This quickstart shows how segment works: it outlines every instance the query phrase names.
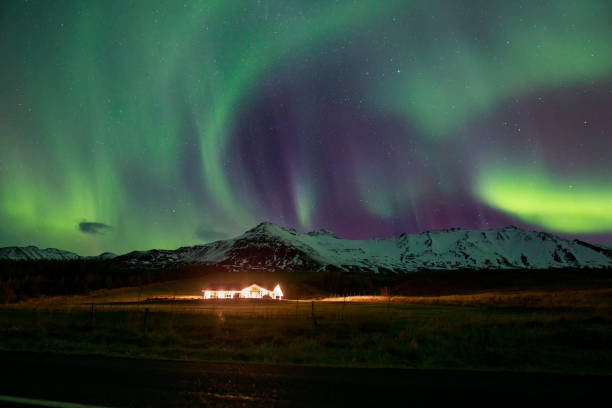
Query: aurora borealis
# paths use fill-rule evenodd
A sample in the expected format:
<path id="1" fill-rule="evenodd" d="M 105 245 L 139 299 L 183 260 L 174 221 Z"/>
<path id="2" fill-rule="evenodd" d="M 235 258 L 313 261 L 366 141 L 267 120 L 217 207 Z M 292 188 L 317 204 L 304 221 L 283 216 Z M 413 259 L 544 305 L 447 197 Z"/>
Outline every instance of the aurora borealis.
<path id="1" fill-rule="evenodd" d="M 346 238 L 367 238 L 451 227 L 490 228 L 512 225 L 612 243 L 612 5 L 605 1 L 290 1 L 105 1 L 3 1 L 0 7 L 0 246 L 32 244 L 72 250 L 85 255 L 197 244 L 235 235 L 266 219 L 299 230 L 327 228 Z"/>

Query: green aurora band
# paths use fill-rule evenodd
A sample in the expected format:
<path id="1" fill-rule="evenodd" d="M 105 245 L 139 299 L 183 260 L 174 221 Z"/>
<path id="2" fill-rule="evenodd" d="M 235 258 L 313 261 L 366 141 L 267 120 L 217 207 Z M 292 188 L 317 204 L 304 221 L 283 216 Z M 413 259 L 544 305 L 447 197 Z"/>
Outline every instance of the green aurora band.
<path id="1" fill-rule="evenodd" d="M 605 232 L 612 230 L 612 187 L 609 181 L 599 182 L 588 180 L 561 181 L 551 179 L 545 171 L 538 169 L 527 170 L 519 167 L 509 169 L 485 172 L 481 176 L 476 187 L 477 194 L 490 205 L 508 212 L 527 222 L 556 231 L 571 233 Z"/>

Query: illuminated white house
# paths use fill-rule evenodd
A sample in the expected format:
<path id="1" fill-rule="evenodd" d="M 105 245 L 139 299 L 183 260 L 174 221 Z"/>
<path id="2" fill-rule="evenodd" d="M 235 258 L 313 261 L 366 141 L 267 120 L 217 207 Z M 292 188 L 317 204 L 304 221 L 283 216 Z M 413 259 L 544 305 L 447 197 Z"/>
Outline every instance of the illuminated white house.
<path id="1" fill-rule="evenodd" d="M 268 290 L 256 284 L 253 284 L 245 288 L 238 289 L 229 285 L 227 287 L 218 289 L 202 289 L 204 299 L 225 299 L 248 298 L 257 299 L 268 298 L 280 300 L 284 296 L 279 284 L 277 284 L 273 290 Z"/>

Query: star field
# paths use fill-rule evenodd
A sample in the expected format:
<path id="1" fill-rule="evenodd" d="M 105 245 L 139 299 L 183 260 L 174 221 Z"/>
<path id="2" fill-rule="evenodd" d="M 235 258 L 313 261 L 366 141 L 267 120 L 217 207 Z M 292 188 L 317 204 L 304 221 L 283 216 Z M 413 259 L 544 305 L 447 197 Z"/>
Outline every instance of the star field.
<path id="1" fill-rule="evenodd" d="M 265 220 L 301 230 L 327 228 L 346 238 L 370 238 L 442 228 L 494 228 L 510 224 L 611 244 L 612 240 L 612 4 L 604 1 L 295 1 L 107 1 L 3 1 L 0 13 L 0 246 L 33 244 L 72 250 L 84 255 L 196 244 L 233 236 Z"/>

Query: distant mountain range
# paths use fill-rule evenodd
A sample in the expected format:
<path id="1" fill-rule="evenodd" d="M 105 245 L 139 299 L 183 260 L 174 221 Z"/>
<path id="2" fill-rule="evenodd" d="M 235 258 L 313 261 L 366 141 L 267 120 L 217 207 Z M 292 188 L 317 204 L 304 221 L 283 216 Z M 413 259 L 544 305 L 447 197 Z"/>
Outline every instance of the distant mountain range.
<path id="1" fill-rule="evenodd" d="M 54 248 L 50 248 L 42 249 L 35 246 L 19 247 L 13 246 L 0 248 L 0 260 L 17 260 L 21 261 L 26 260 L 65 260 L 88 259 L 111 259 L 116 257 L 116 254 L 108 252 L 103 253 L 97 256 L 82 257 L 75 253 Z"/>
<path id="2" fill-rule="evenodd" d="M 337 238 L 331 231 L 321 230 L 303 233 L 265 222 L 235 238 L 171 250 L 160 250 L 136 251 L 118 256 L 108 253 L 86 259 L 107 259 L 127 265 L 159 268 L 187 263 L 219 266 L 231 270 L 257 269 L 280 270 L 332 270 L 374 272 L 409 272 L 421 270 L 500 269 L 612 268 L 612 250 L 608 247 L 575 240 L 567 240 L 549 233 L 523 230 L 512 226 L 484 231 L 457 229 L 424 232 L 419 234 L 403 234 L 395 237 L 365 240 L 350 240 Z M 0 248 L 0 259 L 29 260 L 50 259 L 65 260 L 82 258 L 76 254 L 52 248 L 42 249 L 31 246 Z"/>

